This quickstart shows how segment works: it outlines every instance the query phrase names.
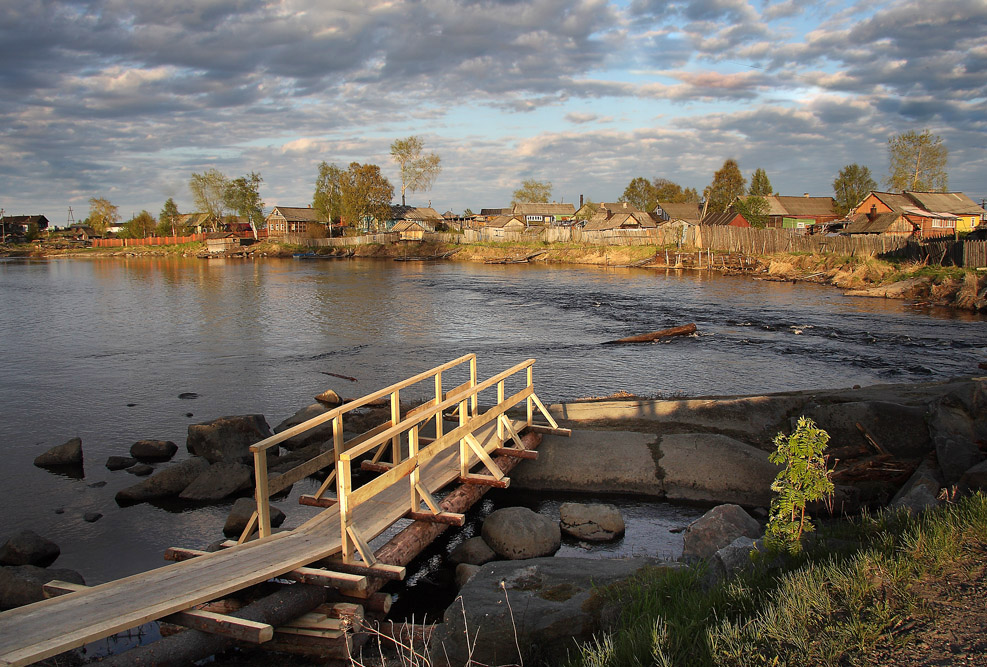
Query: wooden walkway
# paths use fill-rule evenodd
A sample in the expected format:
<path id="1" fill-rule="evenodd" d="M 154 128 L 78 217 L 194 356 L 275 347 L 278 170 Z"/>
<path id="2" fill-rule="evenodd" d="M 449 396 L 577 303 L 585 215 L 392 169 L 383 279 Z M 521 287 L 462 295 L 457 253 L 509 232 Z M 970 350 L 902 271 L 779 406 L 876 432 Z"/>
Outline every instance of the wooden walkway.
<path id="1" fill-rule="evenodd" d="M 294 530 L 271 534 L 216 552 L 16 609 L 0 613 L 0 665 L 25 665 L 222 597 L 344 552 L 343 535 L 347 525 L 358 529 L 360 538 L 370 541 L 410 512 L 408 482 L 389 485 L 351 505 L 348 522 L 340 516 L 340 504 L 332 505 Z M 479 426 L 470 434 L 474 444 L 439 447 L 430 456 L 400 478 L 411 478 L 429 495 L 462 478 L 463 470 L 483 461 L 484 456 L 471 447 L 478 445 L 487 453 L 504 448 L 504 430 L 518 432 L 531 421 L 490 419 L 490 413 L 504 414 L 500 406 L 482 415 L 473 415 Z M 462 426 L 438 440 L 461 441 L 467 418 L 460 418 Z M 444 395 L 440 391 L 434 402 L 440 418 Z M 464 414 L 471 393 L 460 392 Z M 395 474 L 407 462 L 391 462 Z M 390 446 L 391 429 L 382 435 Z M 503 401 L 503 385 L 498 388 L 498 397 Z M 344 470 L 348 470 L 350 456 L 346 456 Z M 470 460 L 462 462 L 464 451 Z M 477 387 L 474 370 L 472 386 Z"/>

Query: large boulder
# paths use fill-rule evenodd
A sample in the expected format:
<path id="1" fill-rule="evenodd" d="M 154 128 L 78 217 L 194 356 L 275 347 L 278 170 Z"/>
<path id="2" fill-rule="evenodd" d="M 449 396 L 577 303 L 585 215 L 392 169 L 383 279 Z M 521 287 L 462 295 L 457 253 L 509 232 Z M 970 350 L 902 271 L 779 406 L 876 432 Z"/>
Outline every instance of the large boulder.
<path id="1" fill-rule="evenodd" d="M 320 445 L 332 441 L 333 435 L 332 419 L 305 432 L 280 443 L 285 449 L 292 450 L 314 444 Z M 317 402 L 299 410 L 293 415 L 289 417 L 273 428 L 274 433 L 279 433 L 328 412 L 331 408 L 321 402 Z"/>
<path id="2" fill-rule="evenodd" d="M 947 484 L 955 484 L 966 471 L 984 460 L 984 456 L 975 441 L 977 430 L 974 419 L 969 415 L 964 407 L 962 398 L 954 393 L 943 397 L 932 405 L 928 426 L 934 442 L 938 463 Z"/>
<path id="3" fill-rule="evenodd" d="M 21 566 L 0 567 L 0 609 L 10 609 L 40 601 L 44 599 L 43 585 L 49 581 L 56 580 L 85 585 L 85 581 L 81 575 L 73 570 L 67 569 L 47 569 L 31 565 L 19 565 Z"/>
<path id="4" fill-rule="evenodd" d="M 82 442 L 80 438 L 76 437 L 69 440 L 64 444 L 53 447 L 40 455 L 34 461 L 34 465 L 40 467 L 71 466 L 79 466 L 83 465 L 83 459 Z"/>
<path id="5" fill-rule="evenodd" d="M 830 436 L 829 447 L 833 448 L 857 446 L 866 444 L 864 437 L 856 425 L 860 423 L 884 449 L 897 457 L 914 458 L 927 454 L 933 448 L 927 425 L 927 411 L 925 407 L 911 406 L 885 401 L 859 401 L 809 406 L 803 415 L 812 419 L 818 427 L 826 431 Z M 793 430 L 799 415 L 794 415 L 792 425 Z"/>
<path id="6" fill-rule="evenodd" d="M 222 417 L 207 423 L 192 424 L 188 426 L 187 448 L 190 453 L 206 458 L 210 463 L 222 462 L 238 462 L 247 463 L 252 461 L 252 455 L 249 450 L 250 446 L 272 435 L 270 428 L 263 415 L 253 414 L 249 415 Z"/>
<path id="7" fill-rule="evenodd" d="M 560 508 L 560 527 L 563 532 L 578 539 L 593 542 L 600 542 L 611 541 L 622 536 L 625 531 L 625 523 L 619 509 L 612 504 L 592 503 L 588 504 L 578 503 L 563 503 Z"/>
<path id="8" fill-rule="evenodd" d="M 252 498 L 239 498 L 234 504 L 228 516 L 223 529 L 224 534 L 229 537 L 238 537 L 243 531 L 247 525 L 251 516 L 256 509 L 256 501 Z M 270 518 L 272 527 L 279 527 L 284 521 L 286 516 L 281 510 L 274 506 L 270 506 Z"/>
<path id="9" fill-rule="evenodd" d="M 138 503 L 160 498 L 177 496 L 199 476 L 209 468 L 209 462 L 203 458 L 195 457 L 161 470 L 141 482 L 121 490 L 116 495 L 117 504 L 125 505 Z"/>
<path id="10" fill-rule="evenodd" d="M 8 566 L 33 565 L 40 567 L 46 567 L 54 562 L 60 554 L 60 549 L 58 545 L 30 530 L 23 530 L 10 537 L 0 548 L 0 565 Z"/>
<path id="11" fill-rule="evenodd" d="M 109 470 L 114 471 L 126 469 L 131 467 L 138 463 L 134 457 L 110 456 L 107 460 L 105 465 Z"/>
<path id="12" fill-rule="evenodd" d="M 514 560 L 540 557 L 554 554 L 561 547 L 561 531 L 557 523 L 524 507 L 510 507 L 494 511 L 484 520 L 481 532 L 483 540 L 501 557 Z"/>
<path id="13" fill-rule="evenodd" d="M 228 462 L 221 462 L 211 465 L 180 492 L 180 499 L 196 501 L 217 501 L 252 487 L 253 469 L 245 464 Z"/>
<path id="14" fill-rule="evenodd" d="M 574 558 L 539 558 L 525 561 L 497 561 L 486 564 L 468 579 L 460 591 L 460 598 L 446 610 L 443 623 L 437 627 L 429 646 L 432 665 L 456 665 L 475 664 L 498 665 L 536 664 L 553 661 L 575 649 L 576 645 L 604 632 L 620 617 L 619 603 L 611 603 L 602 593 L 601 589 L 630 577 L 644 568 L 675 568 L 681 565 L 643 558 L 594 560 Z"/>
<path id="15" fill-rule="evenodd" d="M 171 441 L 151 440 L 139 440 L 132 445 L 130 451 L 131 456 L 142 462 L 162 462 L 169 461 L 178 452 L 178 445 Z"/>
<path id="16" fill-rule="evenodd" d="M 763 551 L 763 540 L 755 540 L 745 535 L 737 538 L 727 545 L 717 550 L 711 560 L 711 568 L 715 576 L 721 579 L 731 577 L 736 573 L 751 568 L 754 563 L 752 552 Z"/>
<path id="17" fill-rule="evenodd" d="M 729 504 L 717 506 L 705 513 L 702 517 L 691 524 L 685 529 L 682 560 L 689 561 L 712 558 L 718 551 L 740 537 L 758 538 L 762 533 L 760 524 L 738 505 Z"/>
<path id="18" fill-rule="evenodd" d="M 450 554 L 449 559 L 452 563 L 461 564 L 467 564 L 479 566 L 496 559 L 497 555 L 483 539 L 482 537 L 473 537 L 464 541 L 455 548 Z"/>
<path id="19" fill-rule="evenodd" d="M 741 503 L 745 505 L 768 505 L 772 496 L 770 486 L 780 469 L 768 460 L 767 452 L 725 435 L 705 433 L 681 433 L 664 435 L 658 444 L 660 470 L 666 497 L 670 499 L 695 501 Z"/>
<path id="20" fill-rule="evenodd" d="M 978 491 L 987 491 L 987 461 L 984 461 L 967 470 L 960 478 L 958 485 L 961 490 L 965 492 L 972 493 Z"/>

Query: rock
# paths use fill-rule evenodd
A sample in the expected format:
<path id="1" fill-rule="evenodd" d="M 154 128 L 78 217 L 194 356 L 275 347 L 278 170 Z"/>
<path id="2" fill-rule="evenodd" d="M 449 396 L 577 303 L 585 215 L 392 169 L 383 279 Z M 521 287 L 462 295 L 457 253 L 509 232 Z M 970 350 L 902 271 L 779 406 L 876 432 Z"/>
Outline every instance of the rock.
<path id="1" fill-rule="evenodd" d="M 965 471 L 959 480 L 958 484 L 959 488 L 965 492 L 972 493 L 979 490 L 983 491 L 987 491 L 987 461 L 978 464 Z"/>
<path id="2" fill-rule="evenodd" d="M 578 539 L 594 542 L 601 542 L 614 540 L 623 535 L 625 530 L 625 523 L 618 508 L 614 505 L 594 503 L 590 504 L 572 503 L 563 503 L 560 508 L 560 527 L 563 532 Z"/>
<path id="3" fill-rule="evenodd" d="M 747 505 L 768 505 L 771 499 L 770 485 L 780 469 L 768 460 L 768 453 L 738 440 L 724 435 L 704 433 L 665 434 L 659 441 L 658 452 L 662 484 L 667 498 L 679 500 L 740 503 Z"/>
<path id="4" fill-rule="evenodd" d="M 307 432 L 284 441 L 279 444 L 288 450 L 292 450 L 314 444 L 321 445 L 332 441 L 333 436 L 332 421 L 330 420 L 315 427 Z M 274 433 L 279 433 L 327 412 L 331 409 L 322 403 L 318 402 L 301 409 L 274 427 Z"/>
<path id="5" fill-rule="evenodd" d="M 918 514 L 928 508 L 938 505 L 938 497 L 944 481 L 941 473 L 937 467 L 928 461 L 923 461 L 913 474 L 892 499 L 889 505 L 896 508 L 904 508 L 914 515 Z"/>
<path id="6" fill-rule="evenodd" d="M 334 391 L 330 389 L 322 393 L 315 397 L 315 400 L 331 407 L 334 407 L 342 404 L 342 398 Z"/>
<path id="7" fill-rule="evenodd" d="M 708 511 L 699 519 L 688 526 L 684 533 L 684 542 L 682 560 L 691 561 L 713 557 L 718 550 L 728 545 L 739 537 L 758 538 L 761 534 L 760 524 L 738 505 L 729 504 L 718 506 Z"/>
<path id="8" fill-rule="evenodd" d="M 105 465 L 109 470 L 114 471 L 130 468 L 136 464 L 137 460 L 133 457 L 113 456 L 109 456 Z"/>
<path id="9" fill-rule="evenodd" d="M 136 464 L 126 469 L 127 472 L 134 475 L 139 477 L 143 477 L 149 475 L 155 471 L 154 467 L 150 465 L 146 464 Z"/>
<path id="10" fill-rule="evenodd" d="M 131 456 L 142 462 L 162 462 L 169 461 L 175 454 L 178 450 L 178 445 L 171 441 L 149 440 L 139 440 L 132 445 L 130 451 Z"/>
<path id="11" fill-rule="evenodd" d="M 429 645 L 432 665 L 487 664 L 492 665 L 540 664 L 563 656 L 578 644 L 605 633 L 620 616 L 620 605 L 608 603 L 600 593 L 600 589 L 628 578 L 647 567 L 677 568 L 682 565 L 643 558 L 594 560 L 574 558 L 539 558 L 525 561 L 497 561 L 486 564 L 466 582 L 460 591 L 460 598 L 446 610 L 443 623 L 438 626 Z M 475 645 L 471 653 L 466 644 L 467 636 Z"/>
<path id="12" fill-rule="evenodd" d="M 229 537 L 239 537 L 245 528 L 251 516 L 256 509 L 256 504 L 254 498 L 239 498 L 234 504 L 228 516 L 223 529 L 224 534 Z M 282 511 L 274 506 L 270 506 L 270 515 L 272 527 L 278 527 L 283 523 L 286 517 Z"/>
<path id="13" fill-rule="evenodd" d="M 496 559 L 497 555 L 483 539 L 482 537 L 471 537 L 460 544 L 450 553 L 449 560 L 453 563 L 474 565 L 479 566 Z"/>
<path id="14" fill-rule="evenodd" d="M 210 466 L 180 493 L 180 498 L 185 500 L 202 501 L 213 501 L 220 500 L 241 491 L 252 487 L 252 481 L 253 471 L 251 467 L 240 463 L 220 462 Z"/>
<path id="15" fill-rule="evenodd" d="M 97 521 L 104 516 L 98 512 L 86 512 L 83 517 L 86 522 L 93 523 Z"/>
<path id="16" fill-rule="evenodd" d="M 252 455 L 249 450 L 250 446 L 272 435 L 270 428 L 262 414 L 222 417 L 207 423 L 193 424 L 188 426 L 187 450 L 191 453 L 205 458 L 211 463 L 224 461 L 233 462 L 252 463 Z"/>
<path id="17" fill-rule="evenodd" d="M 209 467 L 209 462 L 202 458 L 195 457 L 163 469 L 135 485 L 123 489 L 116 494 L 116 500 L 118 504 L 123 505 L 132 504 L 165 497 L 177 496 Z"/>
<path id="18" fill-rule="evenodd" d="M 67 569 L 47 569 L 31 565 L 19 565 L 21 566 L 0 567 L 0 609 L 10 609 L 44 600 L 43 585 L 51 580 L 57 580 L 84 585 L 85 581 L 81 575 L 73 570 Z"/>
<path id="19" fill-rule="evenodd" d="M 34 461 L 34 465 L 40 467 L 65 466 L 81 466 L 83 462 L 82 442 L 80 438 L 74 437 L 63 444 L 52 448 L 37 457 Z"/>
<path id="20" fill-rule="evenodd" d="M 6 541 L 0 549 L 0 565 L 10 566 L 31 565 L 46 567 L 54 562 L 60 554 L 60 549 L 58 545 L 30 530 L 21 530 Z"/>
<path id="21" fill-rule="evenodd" d="M 737 538 L 727 545 L 716 551 L 712 559 L 712 566 L 722 578 L 728 578 L 739 572 L 751 567 L 753 563 L 751 556 L 751 551 L 763 551 L 763 540 L 755 540 L 745 535 Z"/>
<path id="22" fill-rule="evenodd" d="M 975 466 L 984 460 L 984 456 L 975 443 L 949 434 L 941 434 L 936 436 L 935 441 L 937 460 L 947 484 L 955 484 L 966 471 Z"/>
<path id="23" fill-rule="evenodd" d="M 102 488 L 107 485 L 106 481 L 100 480 L 102 481 L 95 482 L 87 485 L 88 488 Z"/>
<path id="24" fill-rule="evenodd" d="M 859 401 L 822 405 L 814 404 L 807 407 L 803 414 L 811 419 L 831 436 L 827 447 L 834 448 L 866 445 L 864 437 L 855 424 L 860 423 L 885 450 L 898 457 L 913 458 L 925 455 L 932 449 L 932 442 L 928 435 L 927 411 L 924 407 L 908 406 L 886 401 Z M 799 415 L 792 416 L 792 431 Z"/>
<path id="25" fill-rule="evenodd" d="M 930 277 L 913 277 L 886 285 L 882 285 L 874 287 L 856 290 L 851 290 L 843 293 L 848 296 L 874 297 L 881 298 L 910 298 L 915 297 L 921 294 L 931 281 Z"/>
<path id="26" fill-rule="evenodd" d="M 481 532 L 483 539 L 495 553 L 504 558 L 515 560 L 533 558 L 554 554 L 561 545 L 561 531 L 557 523 L 524 507 L 510 507 L 494 511 L 484 520 Z"/>
<path id="27" fill-rule="evenodd" d="M 455 570 L 455 582 L 457 589 L 461 589 L 469 580 L 477 572 L 481 569 L 481 566 L 463 562 L 458 564 Z"/>

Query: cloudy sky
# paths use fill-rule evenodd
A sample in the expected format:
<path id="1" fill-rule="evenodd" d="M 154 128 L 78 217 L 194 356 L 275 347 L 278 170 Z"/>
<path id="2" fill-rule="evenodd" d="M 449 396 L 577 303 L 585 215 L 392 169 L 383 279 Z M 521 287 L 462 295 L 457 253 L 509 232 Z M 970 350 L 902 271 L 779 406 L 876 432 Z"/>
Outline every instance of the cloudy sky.
<path id="1" fill-rule="evenodd" d="M 104 196 L 119 206 L 124 219 L 144 208 L 157 215 L 166 197 L 174 197 L 182 211 L 190 210 L 189 174 L 215 168 L 232 177 L 258 170 L 265 179 L 260 193 L 268 206 L 310 204 L 318 163 L 377 162 L 399 191 L 399 173 L 388 155 L 393 139 L 419 134 L 442 159 L 443 171 L 431 192 L 412 194 L 408 202 L 444 210 L 504 206 L 523 178 L 552 181 L 556 201 L 615 200 L 634 176 L 660 176 L 701 190 L 727 157 L 737 159 L 745 175 L 762 166 L 780 194 L 831 195 L 834 176 L 847 163 L 867 165 L 880 183 L 887 174 L 887 137 L 902 131 L 932 129 L 949 148 L 949 184 L 979 201 L 987 193 L 987 0 L 621 0 L 431 0 L 342 2 L 337 0 L 0 0 L 0 205 L 9 214 L 45 213 L 55 225 L 64 225 L 71 205 L 78 221 L 87 215 L 90 196 Z"/>

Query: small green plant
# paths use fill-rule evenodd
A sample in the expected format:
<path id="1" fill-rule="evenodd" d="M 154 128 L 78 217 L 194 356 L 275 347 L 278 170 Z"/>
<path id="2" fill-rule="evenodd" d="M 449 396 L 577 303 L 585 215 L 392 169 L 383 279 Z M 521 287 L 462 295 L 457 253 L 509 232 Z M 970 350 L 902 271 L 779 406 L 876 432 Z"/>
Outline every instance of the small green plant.
<path id="1" fill-rule="evenodd" d="M 813 530 L 813 525 L 806 511 L 807 503 L 825 498 L 833 493 L 834 487 L 823 453 L 829 440 L 829 435 L 825 430 L 819 429 L 811 419 L 801 416 L 794 431 L 788 438 L 780 431 L 773 441 L 776 450 L 769 455 L 770 462 L 784 466 L 770 487 L 777 495 L 772 499 L 765 539 L 768 547 L 775 550 L 785 550 L 792 554 L 799 554 L 802 549 L 801 540 L 802 534 Z"/>

